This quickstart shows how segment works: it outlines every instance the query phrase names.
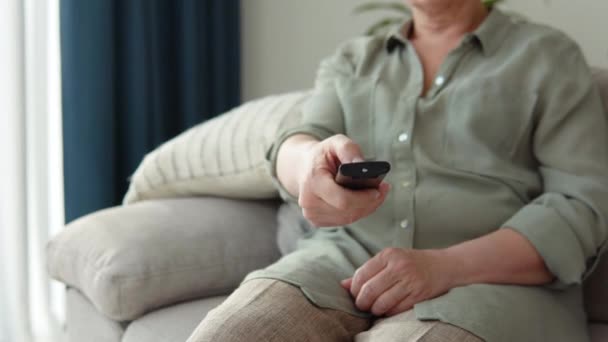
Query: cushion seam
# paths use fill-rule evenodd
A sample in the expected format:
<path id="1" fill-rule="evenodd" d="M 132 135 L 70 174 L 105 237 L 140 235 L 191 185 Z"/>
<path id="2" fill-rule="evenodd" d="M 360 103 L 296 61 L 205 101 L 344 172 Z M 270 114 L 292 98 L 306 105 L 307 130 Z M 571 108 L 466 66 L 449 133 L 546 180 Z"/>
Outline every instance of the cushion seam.
<path id="1" fill-rule="evenodd" d="M 158 271 L 154 273 L 148 274 L 133 275 L 125 274 L 121 275 L 113 274 L 108 270 L 108 266 L 104 266 L 100 267 L 93 265 L 90 259 L 85 259 L 85 267 L 92 270 L 100 277 L 106 278 L 125 279 L 131 278 L 138 279 L 142 278 L 144 279 L 149 277 L 152 278 L 169 274 L 174 274 L 195 269 L 210 268 L 215 268 L 227 265 L 237 264 L 254 259 L 257 260 L 270 258 L 273 254 L 263 254 L 265 255 L 245 256 L 233 261 L 221 263 L 217 263 L 210 265 L 193 265 L 180 267 L 176 269 L 170 268 Z"/>
<path id="2" fill-rule="evenodd" d="M 188 179 L 207 178 L 211 177 L 214 178 L 220 178 L 228 176 L 232 176 L 250 170 L 259 168 L 260 166 L 264 166 L 265 162 L 266 161 L 262 161 L 251 165 L 251 166 L 246 167 L 224 173 L 216 173 L 218 172 L 210 173 L 197 173 L 196 176 L 189 178 L 183 178 L 179 181 L 190 180 Z M 163 184 L 172 180 L 165 177 L 163 181 L 157 184 Z M 177 179 L 181 177 L 176 177 Z"/>

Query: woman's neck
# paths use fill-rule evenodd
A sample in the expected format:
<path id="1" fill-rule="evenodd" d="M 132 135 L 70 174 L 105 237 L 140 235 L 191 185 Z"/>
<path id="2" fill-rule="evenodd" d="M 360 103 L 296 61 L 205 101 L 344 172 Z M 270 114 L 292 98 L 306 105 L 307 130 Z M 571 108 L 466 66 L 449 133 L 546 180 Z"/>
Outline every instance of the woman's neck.
<path id="1" fill-rule="evenodd" d="M 412 6 L 413 22 L 413 26 L 409 37 L 414 40 L 434 40 L 457 39 L 461 37 L 465 34 L 473 31 L 483 22 L 488 13 L 487 7 L 479 0 L 464 0 L 460 1 L 429 1 L 425 3 Z"/>

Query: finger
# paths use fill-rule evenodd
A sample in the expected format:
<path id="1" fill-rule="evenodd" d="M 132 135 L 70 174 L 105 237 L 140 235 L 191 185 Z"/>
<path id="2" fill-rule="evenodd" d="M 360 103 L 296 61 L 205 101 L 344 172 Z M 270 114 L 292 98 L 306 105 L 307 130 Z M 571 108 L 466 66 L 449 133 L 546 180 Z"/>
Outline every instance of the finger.
<path id="1" fill-rule="evenodd" d="M 334 210 L 339 206 L 346 207 L 347 205 L 346 201 L 340 197 L 344 197 L 344 188 L 335 183 L 333 174 L 328 169 L 318 169 L 301 184 L 300 188 L 299 205 L 302 207 L 311 209 L 314 208 L 324 208 L 326 204 Z M 338 208 L 342 209 L 346 208 Z"/>
<path id="2" fill-rule="evenodd" d="M 345 219 L 328 216 L 317 216 L 319 217 L 307 218 L 307 220 L 316 228 L 342 227 L 344 225 L 341 223 L 345 221 Z"/>
<path id="3" fill-rule="evenodd" d="M 352 282 L 351 289 L 351 293 L 355 299 L 357 298 L 362 287 L 365 283 L 377 274 L 381 272 L 387 265 L 386 261 L 376 255 L 363 265 L 356 270 Z"/>
<path id="4" fill-rule="evenodd" d="M 313 193 L 320 198 L 336 209 L 345 211 L 350 210 L 362 209 L 370 206 L 371 203 L 375 204 L 382 198 L 382 193 L 376 189 L 370 189 L 354 191 L 344 188 L 336 183 L 333 176 L 328 172 L 322 172 L 311 184 Z"/>
<path id="5" fill-rule="evenodd" d="M 409 310 L 413 308 L 414 304 L 415 304 L 412 299 L 411 296 L 408 295 L 398 304 L 389 310 L 387 311 L 385 315 L 389 317 L 392 316 L 402 313 Z"/>
<path id="6" fill-rule="evenodd" d="M 384 199 L 382 199 L 372 207 L 362 209 L 340 210 L 333 207 L 322 199 L 313 194 L 307 194 L 305 201 L 302 195 L 299 203 L 302 208 L 302 212 L 305 218 L 317 227 L 327 227 L 342 226 L 350 224 L 374 212 Z"/>
<path id="7" fill-rule="evenodd" d="M 357 221 L 374 213 L 382 203 L 383 199 L 372 206 L 367 208 L 361 209 L 341 210 L 331 207 L 311 209 L 303 209 L 303 212 L 306 219 L 320 227 L 325 227 L 329 226 L 333 227 L 338 226 L 344 226 L 349 225 Z M 319 224 L 323 221 L 323 225 Z"/>
<path id="8" fill-rule="evenodd" d="M 364 160 L 362 152 L 360 146 L 351 139 L 344 135 L 336 135 L 331 139 L 330 148 L 334 151 L 332 151 L 338 158 L 341 163 L 350 163 Z"/>
<path id="9" fill-rule="evenodd" d="M 367 216 L 376 211 L 379 206 L 383 203 L 390 189 L 389 183 L 382 183 L 379 188 L 380 197 L 374 203 L 367 199 L 359 200 L 356 206 L 352 206 L 346 209 L 339 209 L 332 205 L 316 194 L 310 185 L 316 182 L 328 172 L 320 171 L 312 182 L 308 182 L 309 186 L 308 191 L 300 191 L 299 204 L 304 210 L 305 217 L 314 224 L 319 227 L 347 225 Z M 350 191 L 338 186 L 337 191 L 343 192 L 349 195 L 358 195 L 358 191 Z M 350 206 L 350 204 L 335 204 L 338 205 Z M 332 181 L 328 186 L 335 186 Z M 318 188 L 318 185 L 313 188 Z"/>
<path id="10" fill-rule="evenodd" d="M 371 215 L 378 210 L 378 209 L 384 202 L 386 198 L 386 193 L 384 193 L 376 202 L 368 204 L 366 208 L 361 209 L 357 209 L 354 211 L 348 211 L 350 212 L 349 216 L 344 216 L 347 221 L 343 221 L 341 225 L 346 225 L 357 221 L 363 218 L 367 217 Z"/>
<path id="11" fill-rule="evenodd" d="M 404 283 L 400 281 L 398 281 L 389 289 L 380 295 L 375 301 L 372 305 L 370 310 L 373 314 L 377 316 L 381 316 L 385 314 L 402 302 L 408 295 L 408 290 Z"/>
<path id="12" fill-rule="evenodd" d="M 317 227 L 329 227 L 340 226 L 344 225 L 348 221 L 347 217 L 321 199 L 313 195 L 314 199 L 314 206 L 303 207 L 302 212 L 303 216 L 311 223 Z"/>
<path id="13" fill-rule="evenodd" d="M 358 309 L 362 311 L 369 311 L 376 300 L 386 291 L 393 287 L 393 286 L 398 280 L 393 272 L 389 271 L 386 267 L 384 269 L 366 282 L 362 287 L 356 299 L 355 303 Z"/>
<path id="14" fill-rule="evenodd" d="M 352 190 L 345 188 L 346 193 L 354 199 L 352 199 L 357 205 L 361 203 L 360 201 L 362 201 L 366 199 L 370 200 L 371 195 L 375 195 L 376 199 L 372 198 L 368 205 L 366 205 L 362 208 L 370 208 L 370 205 L 377 207 L 383 203 L 391 188 L 390 183 L 382 182 L 378 187 L 374 189 L 356 190 Z M 364 193 L 367 192 L 367 194 Z"/>
<path id="15" fill-rule="evenodd" d="M 349 225 L 357 221 L 362 218 L 367 216 L 374 212 L 376 208 L 355 210 L 342 211 L 332 208 L 331 212 L 312 209 L 313 210 L 303 209 L 304 217 L 310 222 L 314 224 L 318 227 L 340 227 Z"/>
<path id="16" fill-rule="evenodd" d="M 317 212 L 326 212 L 335 211 L 335 208 L 328 203 L 322 198 L 316 195 L 313 190 L 313 181 L 307 181 L 302 184 L 300 191 L 300 194 L 298 198 L 298 205 L 302 208 Z"/>
<path id="17" fill-rule="evenodd" d="M 345 279 L 340 282 L 341 286 L 345 289 L 349 291 L 352 283 L 352 277 Z"/>
<path id="18" fill-rule="evenodd" d="M 308 200 L 305 204 L 305 206 L 300 206 L 305 207 L 311 211 L 318 213 L 329 214 L 336 214 L 336 208 L 331 205 L 326 201 L 322 198 L 311 192 L 311 193 L 307 194 Z"/>
<path id="19" fill-rule="evenodd" d="M 387 195 L 391 188 L 391 186 L 389 183 L 382 181 L 378 188 L 378 189 L 383 195 Z"/>
<path id="20" fill-rule="evenodd" d="M 383 204 L 386 199 L 387 196 L 390 189 L 390 187 L 388 184 L 386 186 L 382 186 L 382 188 L 380 188 L 381 197 L 373 203 L 369 203 L 371 204 L 365 208 L 363 213 L 362 213 L 361 217 L 366 217 L 372 214 Z"/>

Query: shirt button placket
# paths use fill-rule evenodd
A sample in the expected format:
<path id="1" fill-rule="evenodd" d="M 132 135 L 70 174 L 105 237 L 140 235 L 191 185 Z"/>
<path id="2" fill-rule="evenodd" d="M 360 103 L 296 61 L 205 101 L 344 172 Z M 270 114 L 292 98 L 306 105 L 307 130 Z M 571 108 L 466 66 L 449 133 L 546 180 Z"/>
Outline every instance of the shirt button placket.
<path id="1" fill-rule="evenodd" d="M 405 248 L 411 248 L 413 245 L 414 223 L 413 208 L 414 207 L 413 188 L 416 173 L 415 169 L 412 146 L 412 132 L 414 121 L 413 115 L 409 115 L 404 117 L 403 127 L 407 129 L 397 133 L 393 146 L 396 159 L 396 179 L 399 185 L 395 189 L 395 209 L 396 241 L 398 247 Z M 415 113 L 415 105 L 418 98 L 409 98 L 404 102 L 405 106 L 406 112 Z"/>
<path id="2" fill-rule="evenodd" d="M 441 87 L 445 82 L 445 77 L 443 76 L 438 76 L 435 80 L 435 85 L 439 87 Z"/>

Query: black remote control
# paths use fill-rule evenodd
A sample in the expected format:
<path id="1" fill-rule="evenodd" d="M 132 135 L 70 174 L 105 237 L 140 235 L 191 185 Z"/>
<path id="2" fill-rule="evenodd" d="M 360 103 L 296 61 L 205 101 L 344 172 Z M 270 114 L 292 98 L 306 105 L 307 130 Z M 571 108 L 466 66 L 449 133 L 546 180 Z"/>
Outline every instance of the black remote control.
<path id="1" fill-rule="evenodd" d="M 376 188 L 380 185 L 382 181 L 391 168 L 390 162 L 382 161 L 366 161 L 361 162 L 341 164 L 335 178 L 336 182 L 342 186 L 354 190 Z"/>

